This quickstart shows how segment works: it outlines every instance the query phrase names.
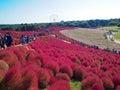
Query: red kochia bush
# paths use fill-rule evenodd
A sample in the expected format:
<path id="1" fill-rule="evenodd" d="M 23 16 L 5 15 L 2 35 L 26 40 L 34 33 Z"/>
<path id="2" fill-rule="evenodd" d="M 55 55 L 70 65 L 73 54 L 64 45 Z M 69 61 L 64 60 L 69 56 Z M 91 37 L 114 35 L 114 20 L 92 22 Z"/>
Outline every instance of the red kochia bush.
<path id="1" fill-rule="evenodd" d="M 25 58 L 25 54 L 18 49 L 15 49 L 14 51 L 14 55 L 15 53 L 18 59 L 21 64 L 25 64 L 26 62 Z"/>
<path id="2" fill-rule="evenodd" d="M 53 75 L 50 79 L 50 83 L 49 84 L 51 85 L 57 81 L 58 81 Z"/>
<path id="3" fill-rule="evenodd" d="M 54 75 L 57 75 L 55 74 L 59 72 L 59 68 L 58 63 L 57 63 L 53 61 L 48 61 L 48 63 L 44 66 L 47 68 L 53 71 Z"/>
<path id="4" fill-rule="evenodd" d="M 14 66 L 15 65 L 19 65 L 20 63 L 18 60 L 17 56 L 12 52 L 14 51 L 6 50 L 8 51 L 4 50 L 6 51 L 0 52 L 0 59 L 4 60 L 9 66 L 10 67 Z"/>
<path id="5" fill-rule="evenodd" d="M 120 90 L 120 86 L 119 84 L 116 88 L 116 90 Z"/>
<path id="6" fill-rule="evenodd" d="M 21 90 L 39 90 L 38 85 L 38 80 L 37 76 L 35 72 L 31 70 L 27 70 L 27 71 L 23 73 L 22 78 L 23 76 L 23 80 L 22 84 L 23 82 Z"/>
<path id="7" fill-rule="evenodd" d="M 70 77 L 65 73 L 57 73 L 56 76 L 57 79 L 60 79 L 69 81 L 70 79 Z"/>
<path id="8" fill-rule="evenodd" d="M 41 58 L 37 57 L 36 57 L 32 59 L 31 58 L 28 62 L 27 60 L 27 64 L 31 64 L 35 65 L 39 67 L 42 67 L 43 65 L 43 60 Z"/>
<path id="9" fill-rule="evenodd" d="M 110 78 L 108 77 L 103 77 L 102 79 L 104 88 L 107 90 L 113 90 L 114 88 L 114 84 Z"/>
<path id="10" fill-rule="evenodd" d="M 0 83 L 2 81 L 4 77 L 6 72 L 4 70 L 0 69 Z"/>
<path id="11" fill-rule="evenodd" d="M 112 77 L 114 78 L 112 79 L 115 86 L 116 88 L 119 84 L 120 86 L 120 74 L 118 74 Z"/>
<path id="12" fill-rule="evenodd" d="M 27 60 L 33 59 L 34 58 L 38 56 L 38 53 L 34 50 L 29 50 L 25 53 L 27 54 L 26 59 Z"/>
<path id="13" fill-rule="evenodd" d="M 86 88 L 91 87 L 96 83 L 98 83 L 102 85 L 102 81 L 96 76 L 90 76 L 88 77 L 83 80 L 82 79 L 81 85 L 83 90 Z"/>
<path id="14" fill-rule="evenodd" d="M 29 49 L 29 47 L 27 46 L 20 46 L 16 47 L 21 51 L 19 52 L 22 52 L 25 56 L 26 54 Z"/>
<path id="15" fill-rule="evenodd" d="M 47 70 L 46 70 L 42 68 L 37 72 L 38 82 L 39 89 L 40 88 L 44 88 L 49 84 L 50 80 L 50 76 Z"/>
<path id="16" fill-rule="evenodd" d="M 9 67 L 7 63 L 5 61 L 1 60 L 0 61 L 0 69 L 5 70 L 5 71 L 9 69 Z"/>
<path id="17" fill-rule="evenodd" d="M 22 71 L 20 67 L 11 67 L 13 68 L 9 69 L 4 78 L 2 82 L 1 83 L 1 90 L 21 90 L 22 82 Z"/>
<path id="18" fill-rule="evenodd" d="M 94 90 L 90 87 L 86 88 L 83 90 Z M 95 90 L 96 90 L 96 89 L 95 88 Z"/>
<path id="19" fill-rule="evenodd" d="M 75 79 L 81 81 L 86 74 L 86 72 L 83 68 L 79 67 L 76 67 L 74 70 L 74 75 Z"/>
<path id="20" fill-rule="evenodd" d="M 60 66 L 60 72 L 65 73 L 70 77 L 74 76 L 73 75 L 73 72 L 70 66 L 68 65 L 64 65 Z"/>
<path id="21" fill-rule="evenodd" d="M 4 61 L 2 60 L 0 60 L 0 83 L 2 81 L 6 73 L 9 68 L 8 64 Z"/>
<path id="22" fill-rule="evenodd" d="M 60 81 L 57 81 L 49 87 L 45 90 L 70 90 L 70 86 L 68 81 L 62 80 L 58 80 Z"/>
<path id="23" fill-rule="evenodd" d="M 103 86 L 104 85 L 102 85 L 99 83 L 94 83 L 92 87 L 92 90 L 105 90 Z"/>

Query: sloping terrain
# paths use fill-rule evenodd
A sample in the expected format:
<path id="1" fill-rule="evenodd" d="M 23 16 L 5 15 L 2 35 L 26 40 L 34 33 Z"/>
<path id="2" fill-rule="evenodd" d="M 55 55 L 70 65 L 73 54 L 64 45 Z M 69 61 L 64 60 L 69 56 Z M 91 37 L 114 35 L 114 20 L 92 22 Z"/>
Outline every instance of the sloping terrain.
<path id="1" fill-rule="evenodd" d="M 66 30 L 61 31 L 62 34 L 77 41 L 84 43 L 88 45 L 93 46 L 95 45 L 102 49 L 104 49 L 108 48 L 113 49 L 120 50 L 120 44 L 114 43 L 116 42 L 108 41 L 109 40 L 105 39 L 104 34 L 108 31 L 103 30 L 91 29 L 78 28 L 80 29 Z"/>

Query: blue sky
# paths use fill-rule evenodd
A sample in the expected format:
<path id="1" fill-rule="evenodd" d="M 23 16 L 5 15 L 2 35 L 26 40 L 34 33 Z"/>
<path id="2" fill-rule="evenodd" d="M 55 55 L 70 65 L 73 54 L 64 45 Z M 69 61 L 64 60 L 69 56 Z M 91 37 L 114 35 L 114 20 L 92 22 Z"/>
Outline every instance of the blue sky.
<path id="1" fill-rule="evenodd" d="M 77 20 L 81 20 L 98 19 L 107 19 L 116 18 L 120 18 L 120 11 L 119 13 L 120 5 L 120 0 L 0 0 L 0 24 L 9 24 L 26 23 L 39 23 L 50 22 L 53 20 L 54 16 L 53 18 L 54 14 L 57 18 L 56 21 L 60 21 L 62 20 L 66 21 Z M 52 20 L 51 19 L 52 17 Z"/>

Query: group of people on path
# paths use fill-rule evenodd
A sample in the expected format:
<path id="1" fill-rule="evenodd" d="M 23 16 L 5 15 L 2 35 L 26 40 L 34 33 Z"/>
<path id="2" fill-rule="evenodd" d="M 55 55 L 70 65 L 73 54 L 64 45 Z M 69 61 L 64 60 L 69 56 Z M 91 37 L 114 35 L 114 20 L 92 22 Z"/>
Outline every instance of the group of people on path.
<path id="1" fill-rule="evenodd" d="M 40 34 L 35 34 L 31 35 L 28 36 L 26 35 L 21 35 L 20 40 L 21 44 L 23 45 L 28 43 L 36 39 L 39 35 Z"/>
<path id="2" fill-rule="evenodd" d="M 9 32 L 8 32 L 4 35 L 3 36 L 0 32 L 0 48 L 4 48 L 8 47 L 12 45 L 13 39 Z"/>
<path id="3" fill-rule="evenodd" d="M 8 32 L 4 34 L 1 34 L 0 32 L 0 48 L 6 48 L 12 45 L 13 39 L 13 38 L 9 32 Z M 29 35 L 21 35 L 20 39 L 20 43 L 23 45 L 28 43 L 34 40 L 41 35 L 37 33 L 36 33 L 32 35 L 27 36 Z"/>

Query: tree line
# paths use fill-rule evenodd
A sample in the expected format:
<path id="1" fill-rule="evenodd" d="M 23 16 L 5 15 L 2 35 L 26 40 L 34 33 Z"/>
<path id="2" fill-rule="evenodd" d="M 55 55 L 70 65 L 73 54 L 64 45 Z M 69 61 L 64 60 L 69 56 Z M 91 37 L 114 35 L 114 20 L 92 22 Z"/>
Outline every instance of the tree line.
<path id="1" fill-rule="evenodd" d="M 50 26 L 58 26 L 69 27 L 73 27 L 88 28 L 96 28 L 106 26 L 119 26 L 120 28 L 120 18 L 116 18 L 118 19 L 114 19 L 102 20 L 98 19 L 94 20 L 89 20 L 75 21 L 69 21 L 63 22 L 65 21 L 50 23 L 36 23 L 26 24 L 28 23 L 22 24 L 8 24 L 4 25 L 6 24 L 2 25 L 1 23 L 0 27 L 0 30 L 8 30 L 23 31 L 33 31 L 37 30 L 35 31 L 42 29 L 44 29 Z"/>

